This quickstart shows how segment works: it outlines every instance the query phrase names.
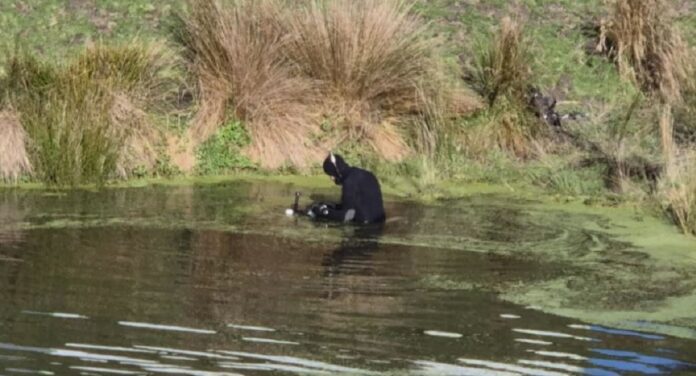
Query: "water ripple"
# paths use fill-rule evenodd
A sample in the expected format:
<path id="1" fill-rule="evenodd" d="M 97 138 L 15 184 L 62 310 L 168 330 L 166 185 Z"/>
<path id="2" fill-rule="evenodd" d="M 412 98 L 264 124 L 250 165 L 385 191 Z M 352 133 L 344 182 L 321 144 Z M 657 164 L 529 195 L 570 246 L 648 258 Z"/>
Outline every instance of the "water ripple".
<path id="1" fill-rule="evenodd" d="M 175 331 L 191 333 L 202 334 L 216 334 L 217 332 L 213 330 L 200 329 L 178 326 L 155 324 L 141 322 L 137 322 L 119 321 L 118 324 L 123 326 L 148 329 L 168 331 Z"/>

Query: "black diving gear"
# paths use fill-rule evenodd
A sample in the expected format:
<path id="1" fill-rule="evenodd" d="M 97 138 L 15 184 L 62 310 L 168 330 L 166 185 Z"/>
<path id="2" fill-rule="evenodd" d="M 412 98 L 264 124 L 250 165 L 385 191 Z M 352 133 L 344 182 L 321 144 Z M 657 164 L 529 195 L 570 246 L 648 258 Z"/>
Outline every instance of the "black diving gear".
<path id="1" fill-rule="evenodd" d="M 330 154 L 323 163 L 323 168 L 327 175 L 332 176 L 336 184 L 342 186 L 341 202 L 337 204 L 320 202 L 312 204 L 308 210 L 308 216 L 343 222 L 368 223 L 380 223 L 385 221 L 385 215 L 380 185 L 374 174 L 364 169 L 349 166 L 340 155 Z"/>

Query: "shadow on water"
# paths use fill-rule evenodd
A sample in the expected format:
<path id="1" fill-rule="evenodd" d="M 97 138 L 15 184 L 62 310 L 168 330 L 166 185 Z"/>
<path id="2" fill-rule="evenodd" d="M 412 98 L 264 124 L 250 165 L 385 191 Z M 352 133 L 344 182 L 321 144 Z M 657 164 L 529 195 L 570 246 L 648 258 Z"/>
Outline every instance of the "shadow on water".
<path id="1" fill-rule="evenodd" d="M 207 186 L 110 190 L 98 193 L 72 192 L 57 196 L 43 192 L 3 193 L 0 214 L 0 374 L 88 375 L 141 374 L 223 375 L 238 374 L 421 374 L 443 375 L 696 374 L 696 341 L 652 333 L 614 328 L 555 316 L 499 299 L 499 293 L 511 286 L 547 281 L 586 271 L 565 263 L 551 253 L 565 253 L 586 261 L 605 261 L 631 249 L 596 231 L 582 230 L 562 223 L 563 213 L 534 213 L 501 199 L 449 202 L 436 207 L 404 202 L 388 202 L 394 220 L 382 226 L 355 227 L 318 224 L 281 215 L 295 186 L 267 184 L 231 183 Z"/>

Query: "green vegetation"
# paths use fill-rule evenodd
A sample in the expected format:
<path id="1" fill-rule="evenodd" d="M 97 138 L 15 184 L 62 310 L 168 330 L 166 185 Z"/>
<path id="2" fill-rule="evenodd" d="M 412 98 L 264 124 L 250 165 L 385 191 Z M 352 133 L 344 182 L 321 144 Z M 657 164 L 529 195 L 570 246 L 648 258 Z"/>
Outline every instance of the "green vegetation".
<path id="1" fill-rule="evenodd" d="M 161 136 L 149 117 L 165 104 L 170 83 L 174 78 L 171 71 L 172 57 L 162 46 L 134 42 L 131 46 L 113 47 L 100 45 L 89 48 L 66 64 L 43 62 L 30 55 L 18 54 L 8 62 L 6 75 L 1 81 L 3 104 L 19 112 L 19 121 L 26 131 L 31 147 L 28 154 L 38 178 L 48 184 L 59 185 L 74 185 L 86 183 L 101 183 L 114 176 L 128 177 L 143 166 L 151 170 L 156 165 L 158 157 L 155 149 Z"/>
<path id="2" fill-rule="evenodd" d="M 197 157 L 198 163 L 197 172 L 202 175 L 219 175 L 237 171 L 243 169 L 254 169 L 255 165 L 241 152 L 242 148 L 248 144 L 250 140 L 248 135 L 241 123 L 237 121 L 233 121 L 221 127 L 216 133 L 200 146 Z"/>
<path id="3" fill-rule="evenodd" d="M 400 1 L 288 2 L 269 0 L 63 1 L 49 0 L 41 2 L 20 1 L 0 4 L 0 29 L 3 33 L 0 75 L 2 96 L 0 135 L 9 135 L 0 142 L 0 177 L 7 181 L 40 180 L 48 184 L 68 185 L 194 172 L 205 175 L 262 169 L 285 173 L 315 171 L 326 150 L 339 150 L 353 162 L 376 170 L 385 181 L 407 181 L 418 190 L 438 196 L 437 189 L 453 184 L 486 182 L 514 186 L 537 186 L 556 194 L 586 198 L 588 202 L 636 201 L 659 208 L 686 232 L 696 233 L 693 157 L 696 140 L 696 85 L 693 48 L 696 37 L 696 12 L 670 12 L 675 4 L 664 0 L 566 1 L 488 1 L 422 0 L 410 5 Z M 557 131 L 535 116 L 529 105 L 529 89 L 533 86 L 559 100 L 555 109 L 562 114 L 576 111 L 585 115 L 563 122 L 563 131 Z"/>

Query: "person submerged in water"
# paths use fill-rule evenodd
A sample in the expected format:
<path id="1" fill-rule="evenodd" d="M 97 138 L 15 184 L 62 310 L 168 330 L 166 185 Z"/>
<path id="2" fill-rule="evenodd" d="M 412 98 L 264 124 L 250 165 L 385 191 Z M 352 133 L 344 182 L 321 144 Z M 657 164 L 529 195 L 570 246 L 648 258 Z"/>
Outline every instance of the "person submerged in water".
<path id="1" fill-rule="evenodd" d="M 312 218 L 322 218 L 335 221 L 359 223 L 363 224 L 384 222 L 386 218 L 383 203 L 380 185 L 376 177 L 372 172 L 359 168 L 349 166 L 340 155 L 330 153 L 323 163 L 323 169 L 337 185 L 342 185 L 341 203 L 336 204 L 319 202 L 311 205 L 306 213 Z"/>

